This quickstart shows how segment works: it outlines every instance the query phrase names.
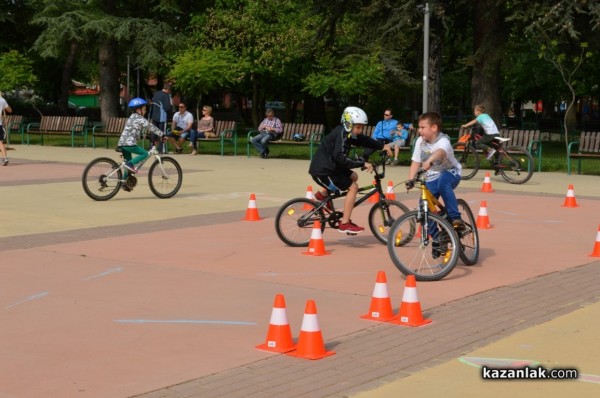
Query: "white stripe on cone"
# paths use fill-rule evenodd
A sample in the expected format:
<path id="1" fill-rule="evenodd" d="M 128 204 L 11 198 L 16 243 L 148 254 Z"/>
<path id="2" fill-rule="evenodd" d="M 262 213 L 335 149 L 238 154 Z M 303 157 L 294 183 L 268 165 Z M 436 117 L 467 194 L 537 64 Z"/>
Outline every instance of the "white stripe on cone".
<path id="1" fill-rule="evenodd" d="M 305 314 L 303 318 L 302 326 L 301 327 L 301 331 L 308 332 L 320 332 L 320 329 L 317 316 L 316 314 Z"/>
<path id="2" fill-rule="evenodd" d="M 597 233 L 596 242 L 600 242 L 600 229 Z"/>
<path id="3" fill-rule="evenodd" d="M 311 240 L 314 239 L 320 240 L 322 239 L 322 235 L 321 230 L 320 228 L 313 228 L 311 232 Z"/>
<path id="4" fill-rule="evenodd" d="M 486 175 L 484 178 L 484 183 L 491 183 L 490 177 Z"/>
<path id="5" fill-rule="evenodd" d="M 313 192 L 314 191 L 307 191 L 305 197 L 310 200 L 315 200 L 315 198 Z"/>
<path id="6" fill-rule="evenodd" d="M 481 216 L 488 216 L 487 207 L 488 206 L 481 206 L 478 215 Z"/>
<path id="7" fill-rule="evenodd" d="M 257 208 L 256 203 L 256 201 L 254 200 L 250 200 L 249 203 L 248 207 L 251 208 Z"/>
<path id="8" fill-rule="evenodd" d="M 405 287 L 405 289 L 403 295 L 402 302 L 410 303 L 414 303 L 418 302 L 417 290 L 413 287 Z"/>
<path id="9" fill-rule="evenodd" d="M 376 298 L 388 298 L 389 296 L 388 288 L 387 287 L 387 283 L 375 283 L 375 285 L 373 293 L 373 297 Z"/>
<path id="10" fill-rule="evenodd" d="M 575 197 L 574 192 L 574 190 L 570 189 L 569 189 L 566 196 L 569 197 Z"/>
<path id="11" fill-rule="evenodd" d="M 288 322 L 285 308 L 273 308 L 272 314 L 271 315 L 270 324 L 279 326 L 284 325 L 288 325 Z"/>

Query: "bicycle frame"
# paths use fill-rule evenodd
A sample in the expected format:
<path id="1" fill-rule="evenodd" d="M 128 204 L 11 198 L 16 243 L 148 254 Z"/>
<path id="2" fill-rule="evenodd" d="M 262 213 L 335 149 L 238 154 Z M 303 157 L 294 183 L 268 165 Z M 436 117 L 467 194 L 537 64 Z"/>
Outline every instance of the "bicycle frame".
<path id="1" fill-rule="evenodd" d="M 153 156 L 158 160 L 161 172 L 163 176 L 166 176 L 166 173 L 164 169 L 162 159 L 158 151 L 154 145 L 148 152 L 148 154 L 143 160 L 139 162 L 137 167 L 138 171 L 142 168 L 147 161 Z M 124 160 L 119 166 L 119 168 L 115 169 L 105 177 L 110 178 L 119 170 L 125 171 Z M 120 158 L 124 159 L 122 152 L 120 154 Z M 127 178 L 122 178 L 124 179 L 120 181 L 125 181 Z"/>

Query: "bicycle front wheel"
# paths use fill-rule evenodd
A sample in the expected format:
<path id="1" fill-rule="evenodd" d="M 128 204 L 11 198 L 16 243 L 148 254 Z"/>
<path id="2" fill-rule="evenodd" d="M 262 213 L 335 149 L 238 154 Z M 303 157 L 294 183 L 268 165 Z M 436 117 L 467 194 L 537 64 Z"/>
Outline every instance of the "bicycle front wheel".
<path id="1" fill-rule="evenodd" d="M 436 214 L 428 214 L 429 223 L 425 221 L 424 217 L 419 217 L 418 211 L 411 211 L 400 217 L 392 226 L 387 244 L 389 254 L 395 266 L 405 275 L 413 274 L 418 281 L 434 281 L 442 279 L 452 271 L 457 263 L 460 250 L 460 244 L 455 230 L 444 218 Z M 416 225 L 417 233 L 412 232 Z"/>
<path id="2" fill-rule="evenodd" d="M 103 157 L 92 160 L 85 168 L 82 177 L 82 183 L 85 193 L 94 200 L 99 201 L 105 201 L 110 199 L 118 193 L 122 183 L 122 172 L 117 162 L 110 158 Z"/>
<path id="3" fill-rule="evenodd" d="M 455 157 L 460 164 L 462 168 L 461 175 L 461 180 L 467 180 L 473 178 L 478 171 L 480 166 L 480 161 L 478 153 L 472 145 L 468 145 L 464 142 L 458 142 L 453 145 L 454 153 Z"/>
<path id="4" fill-rule="evenodd" d="M 160 162 L 158 159 L 149 167 L 148 178 L 149 186 L 154 195 L 162 199 L 171 198 L 178 192 L 182 184 L 182 170 L 178 162 L 174 159 L 170 157 L 162 157 Z"/>
<path id="5" fill-rule="evenodd" d="M 500 174 L 507 182 L 514 184 L 522 184 L 528 181 L 532 177 L 534 170 L 534 161 L 532 155 L 525 148 L 519 147 L 509 147 L 502 153 L 499 156 L 497 167 Z"/>
<path id="6" fill-rule="evenodd" d="M 462 199 L 457 200 L 459 210 L 461 217 L 465 224 L 465 228 L 463 230 L 457 231 L 459 238 L 461 251 L 459 253 L 462 262 L 466 265 L 473 265 L 477 263 L 479 255 L 479 237 L 475 218 L 469 206 L 466 201 Z"/>
<path id="7" fill-rule="evenodd" d="M 275 226 L 278 237 L 286 244 L 293 247 L 305 247 L 309 245 L 311 235 L 315 220 L 321 222 L 321 231 L 324 231 L 326 224 L 326 218 L 322 210 L 317 211 L 314 202 L 305 198 L 296 198 L 288 201 L 279 209 L 275 218 Z"/>
<path id="8" fill-rule="evenodd" d="M 410 211 L 403 203 L 393 200 L 386 200 L 381 202 L 378 202 L 371 207 L 369 214 L 369 225 L 373 234 L 381 243 L 386 244 L 389 235 L 389 231 L 394 222 L 401 216 Z"/>

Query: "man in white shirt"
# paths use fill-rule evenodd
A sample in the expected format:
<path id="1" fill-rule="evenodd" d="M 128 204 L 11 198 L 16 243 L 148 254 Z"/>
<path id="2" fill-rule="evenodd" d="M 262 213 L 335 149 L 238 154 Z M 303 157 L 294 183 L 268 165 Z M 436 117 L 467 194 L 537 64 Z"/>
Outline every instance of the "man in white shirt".
<path id="1" fill-rule="evenodd" d="M 185 103 L 181 101 L 178 107 L 179 111 L 174 114 L 172 124 L 171 132 L 167 135 L 169 143 L 175 146 L 175 153 L 182 153 L 183 149 L 183 144 L 189 135 L 190 137 L 192 127 L 194 120 L 193 115 L 188 111 Z"/>

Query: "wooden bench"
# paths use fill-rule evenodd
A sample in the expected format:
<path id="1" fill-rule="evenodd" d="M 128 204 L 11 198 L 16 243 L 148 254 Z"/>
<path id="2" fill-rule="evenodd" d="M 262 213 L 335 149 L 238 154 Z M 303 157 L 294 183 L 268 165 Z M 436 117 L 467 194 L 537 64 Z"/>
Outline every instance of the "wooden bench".
<path id="1" fill-rule="evenodd" d="M 600 159 L 600 132 L 582 132 L 578 141 L 570 142 L 567 149 L 567 174 L 571 175 L 571 159 L 577 159 L 578 166 L 577 168 L 578 174 L 581 174 L 581 161 L 584 159 Z M 575 152 L 575 148 L 577 148 L 577 152 Z"/>
<path id="2" fill-rule="evenodd" d="M 85 146 L 87 146 L 87 116 L 81 116 L 71 117 L 69 116 L 42 116 L 42 117 L 39 123 L 32 123 L 28 124 L 26 129 L 27 139 L 27 145 L 30 145 L 30 135 L 40 135 L 42 146 L 44 142 L 44 136 L 56 135 L 57 136 L 70 136 L 72 147 L 74 147 L 75 137 L 78 135 L 84 137 Z"/>
<path id="3" fill-rule="evenodd" d="M 540 139 L 540 130 L 526 130 L 504 129 L 499 129 L 500 136 L 509 139 L 505 144 L 506 147 L 515 146 L 519 146 L 527 149 L 531 154 L 534 159 L 537 159 L 537 171 L 541 173 L 542 153 L 542 143 Z M 460 128 L 458 139 L 462 138 L 466 134 L 470 134 L 472 129 L 470 128 Z"/>
<path id="4" fill-rule="evenodd" d="M 124 117 L 109 117 L 105 126 L 104 124 L 95 125 L 92 129 L 92 145 L 94 149 L 96 146 L 96 137 L 102 137 L 106 139 L 106 149 L 109 145 L 109 138 L 114 137 L 119 138 L 122 133 L 128 118 Z"/>
<path id="5" fill-rule="evenodd" d="M 280 139 L 275 141 L 270 141 L 268 145 L 288 144 L 289 145 L 307 145 L 310 149 L 310 159 L 312 159 L 314 146 L 320 143 L 324 130 L 324 125 L 320 124 L 283 123 L 282 122 L 283 133 Z M 251 138 L 259 134 L 259 130 L 251 130 L 247 136 L 247 157 L 250 157 Z M 301 134 L 304 136 L 304 140 L 300 141 L 295 141 L 293 137 L 297 134 Z"/>
<path id="6" fill-rule="evenodd" d="M 22 115 L 14 115 L 4 115 L 2 122 L 6 135 L 7 144 L 10 146 L 10 137 L 13 132 L 17 133 L 21 135 L 21 144 L 25 143 L 24 142 L 24 132 L 23 121 L 24 119 Z"/>
<path id="7" fill-rule="evenodd" d="M 222 157 L 224 154 L 224 150 L 225 142 L 232 143 L 234 156 L 237 156 L 237 123 L 233 121 L 215 120 L 215 133 L 219 136 L 212 138 L 198 138 L 197 141 L 199 143 L 204 141 L 207 142 L 213 141 L 220 142 L 220 153 Z"/>

